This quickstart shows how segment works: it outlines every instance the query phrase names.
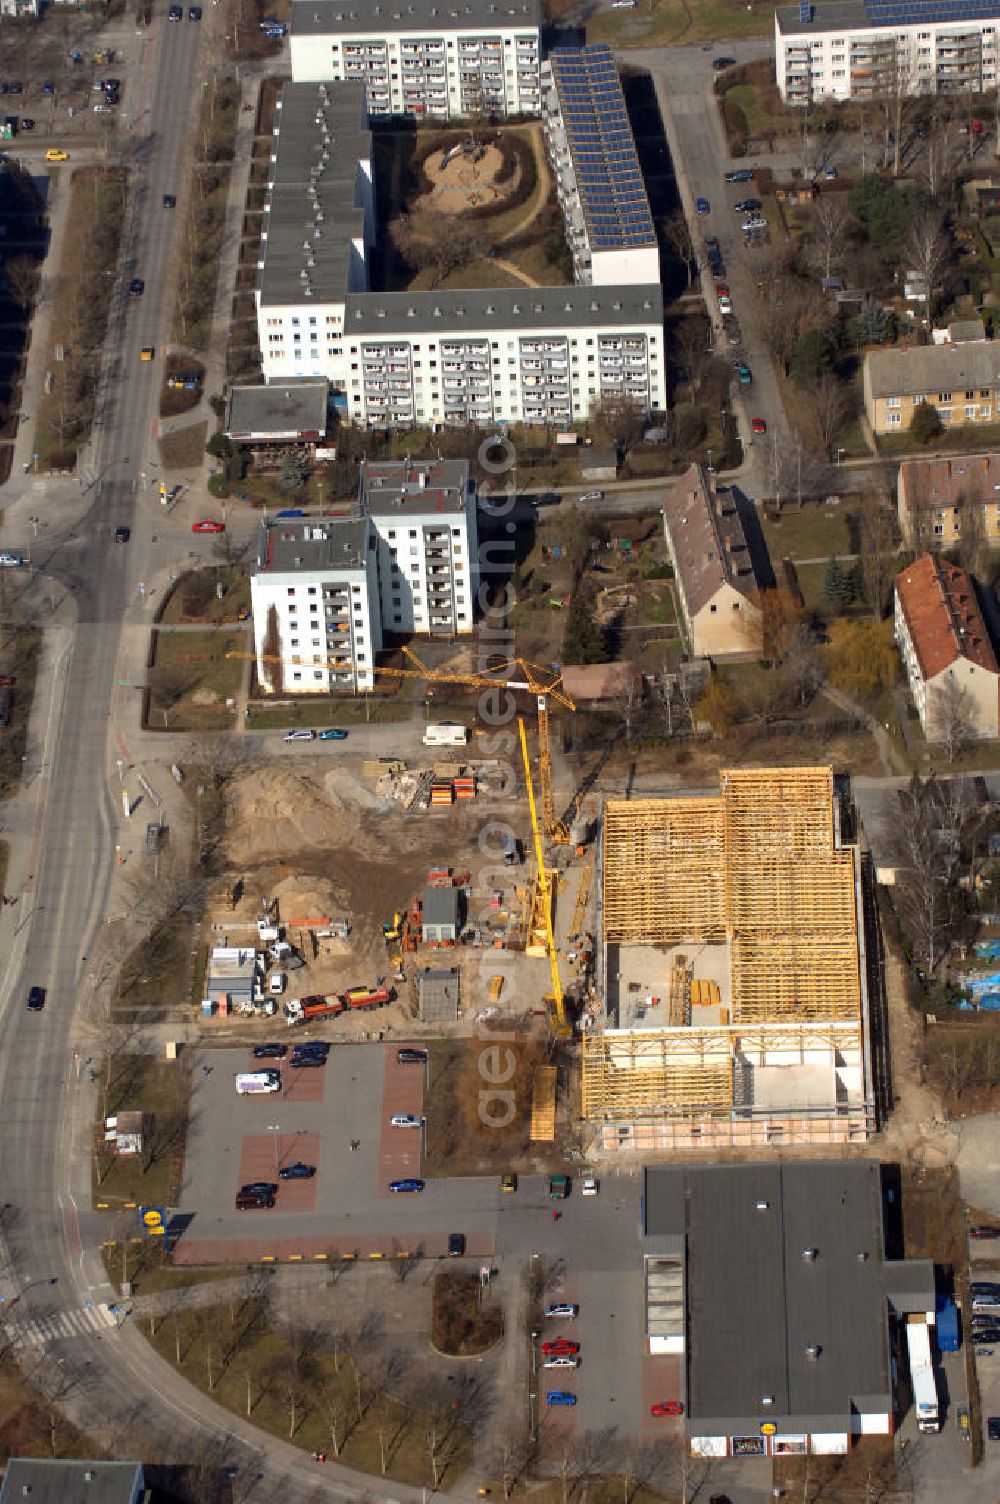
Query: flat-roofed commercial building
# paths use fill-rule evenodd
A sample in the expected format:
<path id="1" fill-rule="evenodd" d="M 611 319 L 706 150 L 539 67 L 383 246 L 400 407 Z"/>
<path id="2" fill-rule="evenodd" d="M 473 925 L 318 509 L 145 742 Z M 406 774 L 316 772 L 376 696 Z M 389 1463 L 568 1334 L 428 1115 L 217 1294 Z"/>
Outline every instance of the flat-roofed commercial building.
<path id="1" fill-rule="evenodd" d="M 539 114 L 541 0 L 464 0 L 458 5 L 439 0 L 379 0 L 367 5 L 355 0 L 293 0 L 290 51 L 294 82 L 353 82 L 363 84 L 371 117 L 402 117 L 415 121 Z"/>
<path id="2" fill-rule="evenodd" d="M 773 1457 L 798 1454 L 845 1454 L 862 1435 L 891 1435 L 898 1407 L 893 1372 L 905 1362 L 905 1318 L 935 1322 L 935 1269 L 930 1261 L 893 1261 L 886 1256 L 882 1167 L 868 1160 L 657 1166 L 645 1170 L 643 1245 L 645 1273 L 647 1350 L 652 1354 L 675 1354 L 680 1358 L 688 1445 L 693 1454 L 708 1457 Z"/>
<path id="3" fill-rule="evenodd" d="M 659 254 L 653 221 L 619 77 L 610 47 L 603 44 L 576 49 L 555 49 L 542 66 L 543 120 L 547 147 L 573 258 L 575 282 L 583 284 L 659 283 L 660 277 Z"/>

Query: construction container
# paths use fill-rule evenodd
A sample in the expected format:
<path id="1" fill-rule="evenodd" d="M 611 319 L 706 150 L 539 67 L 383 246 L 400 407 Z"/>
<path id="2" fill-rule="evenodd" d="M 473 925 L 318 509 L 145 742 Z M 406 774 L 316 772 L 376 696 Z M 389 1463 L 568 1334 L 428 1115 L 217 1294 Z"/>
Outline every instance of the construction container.
<path id="1" fill-rule="evenodd" d="M 475 798 L 475 778 L 471 775 L 464 775 L 453 780 L 453 785 L 455 796 L 458 800 Z"/>
<path id="2" fill-rule="evenodd" d="M 449 781 L 447 782 L 436 782 L 431 785 L 431 806 L 453 805 L 454 797 L 454 785 Z"/>

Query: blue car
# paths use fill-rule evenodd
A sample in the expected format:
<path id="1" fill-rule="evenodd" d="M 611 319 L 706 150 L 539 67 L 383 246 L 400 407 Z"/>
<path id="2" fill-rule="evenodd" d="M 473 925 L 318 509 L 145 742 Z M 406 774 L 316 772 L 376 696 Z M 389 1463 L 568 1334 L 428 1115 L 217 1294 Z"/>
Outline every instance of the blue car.
<path id="1" fill-rule="evenodd" d="M 422 1179 L 414 1178 L 407 1178 L 390 1182 L 388 1187 L 389 1193 L 417 1193 L 422 1191 L 425 1183 Z"/>
<path id="2" fill-rule="evenodd" d="M 285 1180 L 300 1179 L 308 1179 L 314 1177 L 316 1173 L 315 1167 L 307 1165 L 301 1162 L 297 1162 L 288 1166 L 280 1168 L 278 1172 L 279 1179 Z"/>
<path id="3" fill-rule="evenodd" d="M 291 508 L 281 510 L 276 513 L 276 520 L 284 520 L 301 517 L 305 515 L 304 509 L 299 508 Z"/>
<path id="4" fill-rule="evenodd" d="M 703 197 L 696 198 L 696 210 L 699 215 L 708 215 L 711 211 L 711 207 L 708 199 Z"/>
<path id="5" fill-rule="evenodd" d="M 348 731 L 338 728 L 327 728 L 320 731 L 318 740 L 323 741 L 342 741 L 347 739 L 348 735 Z"/>
<path id="6" fill-rule="evenodd" d="M 577 1402 L 577 1398 L 575 1394 L 569 1391 L 557 1390 L 547 1392 L 546 1397 L 546 1403 L 550 1406 L 559 1406 L 568 1407 L 575 1406 Z"/>

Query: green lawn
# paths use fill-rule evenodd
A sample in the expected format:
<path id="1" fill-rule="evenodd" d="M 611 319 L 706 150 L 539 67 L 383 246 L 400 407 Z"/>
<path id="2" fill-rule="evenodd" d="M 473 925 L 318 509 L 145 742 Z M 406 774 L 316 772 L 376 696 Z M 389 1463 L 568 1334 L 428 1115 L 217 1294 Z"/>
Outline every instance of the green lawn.
<path id="1" fill-rule="evenodd" d="M 948 426 L 925 448 L 930 454 L 941 451 L 958 452 L 982 452 L 1000 447 L 1000 423 L 992 424 L 983 423 L 969 426 Z M 878 453 L 887 456 L 897 456 L 909 453 L 921 454 L 923 447 L 907 433 L 877 436 Z"/>
<path id="2" fill-rule="evenodd" d="M 609 42 L 618 49 L 639 48 L 661 45 L 692 44 L 774 34 L 774 3 L 752 3 L 749 9 L 744 0 L 641 0 L 633 11 L 603 10 L 587 19 L 587 42 Z"/>
<path id="3" fill-rule="evenodd" d="M 236 631 L 177 632 L 157 631 L 154 663 L 149 672 L 150 698 L 148 724 L 153 729 L 224 729 L 232 725 L 233 711 L 226 706 L 227 699 L 237 697 L 242 679 L 243 661 L 239 655 L 248 651 L 244 633 Z"/>
<path id="4" fill-rule="evenodd" d="M 772 562 L 776 566 L 782 558 L 802 559 L 825 558 L 833 554 L 842 556 L 851 552 L 851 540 L 848 519 L 849 514 L 844 507 L 828 507 L 823 504 L 806 505 L 799 509 L 787 509 L 774 518 L 769 514 L 763 518 L 763 530 Z"/>
<path id="5" fill-rule="evenodd" d="M 800 588 L 806 608 L 821 615 L 826 611 L 827 607 L 822 588 L 826 569 L 826 564 L 811 564 L 809 565 L 797 565 L 796 570 Z"/>
<path id="6" fill-rule="evenodd" d="M 122 1052 L 106 1056 L 99 1073 L 98 1105 L 100 1116 L 95 1128 L 92 1189 L 95 1206 L 106 1202 L 111 1209 L 131 1201 L 162 1206 L 176 1200 L 187 1124 L 189 1081 L 187 1069 L 178 1061 Z M 150 1115 L 143 1154 L 116 1158 L 104 1144 L 103 1127 L 104 1115 L 140 1110 Z M 136 1212 L 135 1234 L 142 1232 Z"/>
<path id="7" fill-rule="evenodd" d="M 251 703 L 247 729 L 256 731 L 305 727 L 351 726 L 406 721 L 412 715 L 412 702 L 405 697 L 389 698 L 362 697 L 337 699 L 326 696 L 316 696 L 306 700 L 272 706 L 256 701 Z"/>
<path id="8" fill-rule="evenodd" d="M 406 1403 L 369 1378 L 365 1368 L 335 1349 L 323 1329 L 321 1310 L 308 1327 L 282 1334 L 267 1325 L 265 1304 L 251 1297 L 243 1302 L 175 1312 L 161 1321 L 150 1339 L 156 1350 L 196 1387 L 233 1412 L 250 1418 L 260 1429 L 289 1440 L 308 1452 L 321 1451 L 355 1469 L 420 1487 L 451 1489 L 468 1467 L 471 1435 L 458 1410 L 458 1389 L 425 1390 L 417 1402 Z M 435 1479 L 431 1448 L 438 1471 Z"/>

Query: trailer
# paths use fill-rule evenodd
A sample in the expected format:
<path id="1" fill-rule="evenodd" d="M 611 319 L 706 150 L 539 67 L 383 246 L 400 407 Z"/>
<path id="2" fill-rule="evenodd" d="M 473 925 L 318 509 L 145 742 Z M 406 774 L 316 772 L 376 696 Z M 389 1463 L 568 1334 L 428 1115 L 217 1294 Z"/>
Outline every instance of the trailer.
<path id="1" fill-rule="evenodd" d="M 366 986 L 353 987 L 341 994 L 340 1000 L 344 1007 L 353 1010 L 374 1008 L 385 1005 L 393 1001 L 395 997 L 395 991 L 386 985 L 384 978 L 378 978 L 374 988 Z"/>
<path id="2" fill-rule="evenodd" d="M 237 1074 L 236 1079 L 236 1087 L 237 1093 L 243 1095 L 276 1093 L 281 1091 L 281 1074 L 276 1070 L 266 1070 L 256 1072 Z"/>
<path id="3" fill-rule="evenodd" d="M 906 1335 L 912 1388 L 918 1427 L 922 1433 L 937 1433 L 940 1429 L 939 1405 L 937 1387 L 932 1362 L 929 1325 L 922 1315 L 909 1315 L 906 1324 Z"/>

